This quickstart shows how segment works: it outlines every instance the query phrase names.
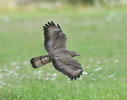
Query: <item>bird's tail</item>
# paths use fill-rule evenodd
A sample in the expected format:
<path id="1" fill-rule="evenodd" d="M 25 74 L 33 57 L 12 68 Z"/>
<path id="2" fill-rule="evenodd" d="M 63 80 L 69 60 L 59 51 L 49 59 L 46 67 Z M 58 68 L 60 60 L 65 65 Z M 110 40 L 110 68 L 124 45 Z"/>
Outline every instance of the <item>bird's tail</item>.
<path id="1" fill-rule="evenodd" d="M 51 60 L 49 56 L 50 55 L 47 55 L 43 56 L 35 57 L 31 59 L 31 63 L 33 68 L 37 68 L 42 66 L 50 62 L 51 62 Z"/>

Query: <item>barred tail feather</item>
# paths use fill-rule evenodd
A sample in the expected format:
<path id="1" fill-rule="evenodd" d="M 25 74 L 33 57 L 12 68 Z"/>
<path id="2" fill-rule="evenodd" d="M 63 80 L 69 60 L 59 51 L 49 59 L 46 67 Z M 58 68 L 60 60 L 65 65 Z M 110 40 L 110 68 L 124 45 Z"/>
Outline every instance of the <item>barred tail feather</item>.
<path id="1" fill-rule="evenodd" d="M 49 56 L 50 55 L 47 55 L 43 56 L 35 57 L 31 59 L 31 63 L 33 68 L 37 68 L 42 66 L 50 62 L 51 62 L 51 60 Z"/>

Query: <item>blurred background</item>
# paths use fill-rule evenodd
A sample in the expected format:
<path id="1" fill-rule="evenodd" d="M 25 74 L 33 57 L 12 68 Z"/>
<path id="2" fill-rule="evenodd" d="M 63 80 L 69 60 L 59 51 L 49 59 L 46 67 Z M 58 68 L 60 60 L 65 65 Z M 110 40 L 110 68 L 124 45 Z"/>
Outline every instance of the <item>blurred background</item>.
<path id="1" fill-rule="evenodd" d="M 120 7 L 120 6 L 122 7 L 127 5 L 127 0 L 0 0 L 0 9 L 16 10 L 17 9 L 22 8 L 34 10 L 37 9 L 48 8 L 46 9 L 59 8 L 66 7 L 68 4 L 74 6 L 74 5 L 79 6 L 85 6 L 100 7 L 105 7 L 103 6 L 110 7 Z"/>
<path id="2" fill-rule="evenodd" d="M 0 0 L 0 100 L 126 100 L 127 96 L 126 94 L 127 92 L 127 51 L 127 0 Z M 55 69 L 51 63 L 37 69 L 33 69 L 30 63 L 30 59 L 33 57 L 47 54 L 44 47 L 43 25 L 49 21 L 53 21 L 61 26 L 63 31 L 67 37 L 67 48 L 74 51 L 78 52 L 81 56 L 79 57 L 75 57 L 81 64 L 84 70 L 83 74 L 80 78 L 75 81 L 71 81 L 66 77 Z"/>
<path id="3" fill-rule="evenodd" d="M 68 36 L 71 36 L 70 32 L 71 33 L 80 33 L 80 36 L 83 35 L 84 39 L 88 36 L 84 34 L 86 34 L 90 35 L 89 33 L 95 32 L 95 34 L 93 35 L 91 35 L 94 39 L 90 39 L 89 41 L 93 41 L 95 40 L 94 36 L 98 34 L 100 35 L 101 31 L 106 30 L 105 33 L 101 34 L 103 38 L 105 38 L 106 32 L 106 31 L 110 31 L 106 33 L 110 33 L 112 32 L 109 30 L 117 31 L 117 34 L 120 29 L 121 28 L 125 29 L 125 25 L 120 25 L 120 24 L 125 22 L 123 21 L 126 16 L 127 8 L 127 1 L 125 0 L 0 0 L 0 26 L 1 44 L 5 49 L 1 50 L 2 54 L 0 58 L 4 61 L 4 60 L 8 60 L 7 56 L 7 52 L 11 52 L 9 55 L 10 59 L 14 56 L 12 52 L 13 47 L 9 47 L 12 48 L 10 51 L 5 51 L 8 46 L 15 46 L 15 51 L 19 51 L 21 49 L 26 50 L 28 57 L 32 55 L 27 53 L 31 51 L 31 50 L 25 48 L 26 42 L 28 46 L 32 49 L 32 43 L 29 45 L 29 44 L 31 40 L 38 41 L 38 44 L 36 44 L 37 48 L 41 50 L 42 45 L 38 46 L 43 43 L 43 33 L 42 26 L 49 21 L 53 20 L 54 21 L 62 25 L 65 31 L 65 32 L 69 33 Z M 105 55 L 110 56 L 114 55 L 109 49 L 109 52 L 104 53 Z M 36 54 L 36 50 L 32 50 L 34 52 L 31 52 Z M 114 29 L 114 25 L 119 28 Z M 89 39 L 85 39 L 87 40 L 82 40 L 82 42 L 84 42 Z M 100 55 L 100 52 L 94 54 Z M 110 38 L 114 38 L 109 34 Z M 68 41 L 68 45 L 70 43 L 72 41 Z M 18 56 L 16 56 L 17 58 L 21 60 L 22 58 L 18 58 Z M 77 27 L 77 30 L 72 30 Z M 42 36 L 41 38 L 36 37 L 38 36 Z M 20 40 L 16 39 L 20 37 L 21 38 Z M 32 39 L 30 40 L 26 39 L 24 38 L 27 38 Z M 92 48 L 87 48 L 83 47 L 86 49 L 91 49 Z M 108 30 L 105 29 L 109 26 Z M 18 45 L 18 41 L 20 44 L 22 45 Z M 74 46 L 68 46 L 71 48 Z M 25 56 L 23 56 L 23 60 L 24 58 L 25 60 Z M 24 46 L 22 47 L 20 49 L 20 46 Z M 104 29 L 102 28 L 99 27 L 104 27 Z M 17 43 L 17 44 L 14 45 L 14 43 Z M 88 56 L 87 54 L 83 53 Z M 23 55 L 25 55 L 24 52 Z M 70 37 L 73 38 L 75 37 Z M 3 43 L 4 40 L 4 45 Z M 10 43 L 11 45 L 8 44 Z M 40 48 L 37 47 L 39 46 Z M 90 52 L 89 50 L 87 51 Z M 91 52 L 89 55 L 90 56 Z"/>

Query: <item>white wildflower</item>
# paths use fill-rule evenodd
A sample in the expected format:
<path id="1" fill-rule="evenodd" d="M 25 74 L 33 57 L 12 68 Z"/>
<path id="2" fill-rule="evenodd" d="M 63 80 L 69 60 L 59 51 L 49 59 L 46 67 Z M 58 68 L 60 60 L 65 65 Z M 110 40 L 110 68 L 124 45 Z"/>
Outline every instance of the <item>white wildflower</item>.
<path id="1" fill-rule="evenodd" d="M 91 80 L 96 80 L 96 78 L 91 78 Z"/>
<path id="2" fill-rule="evenodd" d="M 16 64 L 16 62 L 12 62 L 11 65 L 15 66 Z"/>
<path id="3" fill-rule="evenodd" d="M 87 60 L 90 62 L 93 62 L 93 58 L 91 58 Z"/>
<path id="4" fill-rule="evenodd" d="M 3 88 L 3 86 L 0 86 L 0 88 Z"/>
<path id="5" fill-rule="evenodd" d="M 90 65 L 87 65 L 86 67 L 87 69 L 90 68 Z"/>
<path id="6" fill-rule="evenodd" d="M 116 94 L 117 97 L 120 95 Z"/>
<path id="7" fill-rule="evenodd" d="M 101 64 L 101 62 L 99 61 L 97 61 L 96 64 Z"/>
<path id="8" fill-rule="evenodd" d="M 2 84 L 4 82 L 0 80 L 0 84 Z"/>
<path id="9" fill-rule="evenodd" d="M 7 15 L 5 18 L 4 16 L 4 21 L 5 23 L 9 23 L 11 20 Z"/>
<path id="10" fill-rule="evenodd" d="M 110 12 L 112 13 L 109 13 L 108 17 L 107 15 L 106 17 L 106 21 L 110 22 L 116 15 L 114 12 Z"/>
<path id="11" fill-rule="evenodd" d="M 90 83 L 89 87 L 92 88 L 94 87 L 94 84 L 92 83 Z"/>
<path id="12" fill-rule="evenodd" d="M 108 78 L 113 78 L 116 74 L 115 73 L 110 75 L 109 74 Z"/>
<path id="13" fill-rule="evenodd" d="M 108 61 L 105 59 L 102 61 L 105 63 Z"/>
<path id="14" fill-rule="evenodd" d="M 1 86 L 2 85 L 6 85 L 6 83 L 2 81 L 0 81 Z"/>
<path id="15" fill-rule="evenodd" d="M 53 73 L 52 76 L 55 77 L 58 75 L 55 73 Z"/>
<path id="16" fill-rule="evenodd" d="M 4 70 L 5 71 L 9 71 L 9 69 L 5 67 Z"/>
<path id="17" fill-rule="evenodd" d="M 67 83 L 70 83 L 70 80 L 68 80 Z"/>
<path id="18" fill-rule="evenodd" d="M 82 73 L 83 75 L 87 75 L 88 73 L 84 71 Z"/>
<path id="19" fill-rule="evenodd" d="M 114 60 L 114 63 L 118 63 L 120 61 L 118 60 Z"/>
<path id="20" fill-rule="evenodd" d="M 10 70 L 13 72 L 17 72 L 15 71 L 18 69 L 14 68 Z"/>
<path id="21" fill-rule="evenodd" d="M 102 77 L 102 80 L 106 80 L 105 76 L 103 79 Z"/>
<path id="22" fill-rule="evenodd" d="M 38 70 L 40 71 L 37 71 L 33 74 L 37 75 L 36 74 L 40 75 L 42 72 L 42 70 Z"/>
<path id="23" fill-rule="evenodd" d="M 52 74 L 48 73 L 47 72 L 46 76 L 50 76 Z"/>
<path id="24" fill-rule="evenodd" d="M 31 78 L 29 77 L 31 76 L 26 76 L 27 79 Z"/>
<path id="25" fill-rule="evenodd" d="M 16 69 L 19 69 L 20 67 L 21 66 L 16 66 Z"/>
<path id="26" fill-rule="evenodd" d="M 11 84 L 7 84 L 7 86 L 11 86 Z"/>
<path id="27" fill-rule="evenodd" d="M 41 76 L 39 74 L 38 79 L 41 79 Z"/>
<path id="28" fill-rule="evenodd" d="M 28 64 L 28 61 L 24 61 L 23 64 L 26 65 Z"/>
<path id="29" fill-rule="evenodd" d="M 16 71 L 14 74 L 15 76 L 19 76 L 19 75 Z"/>
<path id="30" fill-rule="evenodd" d="M 69 77 L 65 76 L 67 80 L 71 80 Z"/>
<path id="31" fill-rule="evenodd" d="M 0 80 L 3 76 L 3 74 L 0 74 Z"/>
<path id="32" fill-rule="evenodd" d="M 55 80 L 57 78 L 53 77 L 52 76 L 51 80 Z"/>
<path id="33" fill-rule="evenodd" d="M 49 80 L 49 77 L 44 78 L 47 80 Z"/>
<path id="34" fill-rule="evenodd" d="M 14 72 L 12 71 L 10 71 L 5 75 L 8 76 Z"/>
<path id="35" fill-rule="evenodd" d="M 102 69 L 103 68 L 99 67 L 93 70 L 96 72 L 102 70 Z"/>
<path id="36" fill-rule="evenodd" d="M 114 80 L 117 80 L 117 78 L 114 78 Z"/>
<path id="37" fill-rule="evenodd" d="M 81 76 L 79 79 L 80 80 L 82 80 Z"/>

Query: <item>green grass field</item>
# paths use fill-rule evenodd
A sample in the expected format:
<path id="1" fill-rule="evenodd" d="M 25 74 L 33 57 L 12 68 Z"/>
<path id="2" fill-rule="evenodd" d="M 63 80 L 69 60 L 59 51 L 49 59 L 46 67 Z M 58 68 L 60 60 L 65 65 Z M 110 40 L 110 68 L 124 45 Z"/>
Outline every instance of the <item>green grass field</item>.
<path id="1" fill-rule="evenodd" d="M 126 100 L 127 98 L 127 9 L 105 9 L 99 10 L 95 9 L 91 9 L 87 11 L 79 10 L 65 9 L 63 10 L 44 10 L 36 12 L 24 12 L 0 13 L 0 100 Z M 62 74 L 60 72 L 56 71 L 52 64 L 48 64 L 43 67 L 37 69 L 33 69 L 30 64 L 29 60 L 33 57 L 47 54 L 43 46 L 44 40 L 42 27 L 46 22 L 52 20 L 55 22 L 60 24 L 68 39 L 67 42 L 67 49 L 77 51 L 81 56 L 76 58 L 81 64 L 84 70 L 84 72 L 81 78 L 73 81 L 70 80 Z"/>

